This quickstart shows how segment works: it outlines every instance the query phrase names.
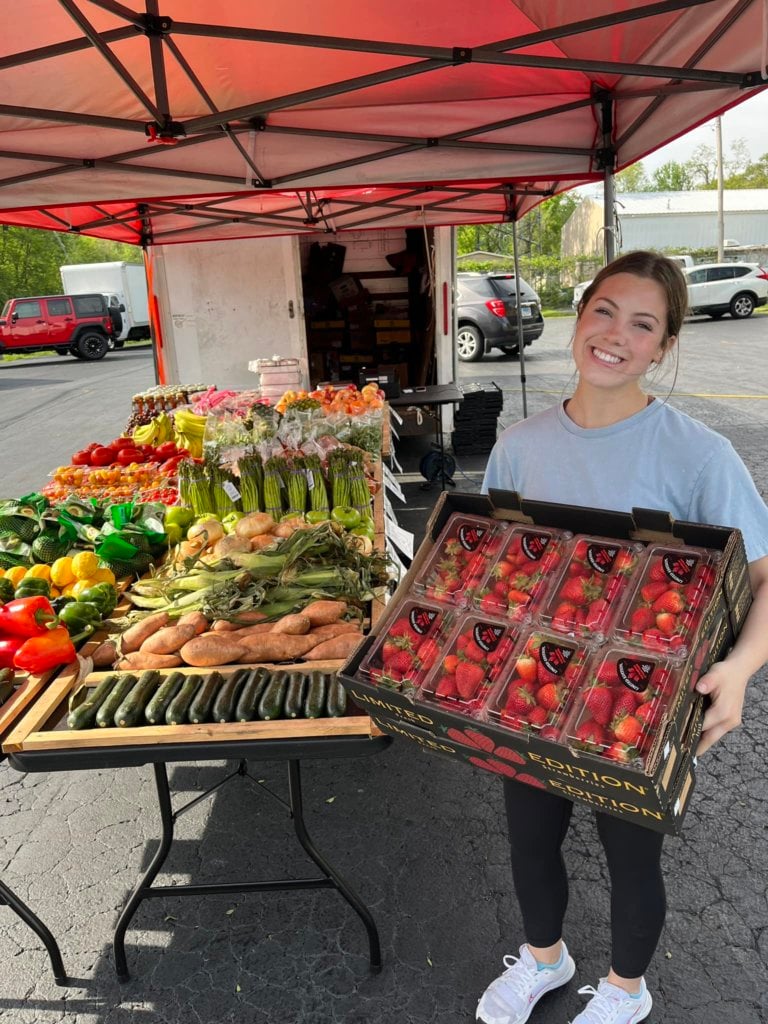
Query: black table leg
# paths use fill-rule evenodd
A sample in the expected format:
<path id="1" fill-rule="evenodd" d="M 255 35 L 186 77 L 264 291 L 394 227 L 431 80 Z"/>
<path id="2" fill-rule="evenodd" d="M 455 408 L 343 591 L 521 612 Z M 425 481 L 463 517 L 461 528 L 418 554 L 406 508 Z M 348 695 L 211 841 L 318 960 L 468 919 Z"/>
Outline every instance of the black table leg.
<path id="1" fill-rule="evenodd" d="M 160 844 L 146 872 L 132 892 L 121 913 L 116 928 L 113 943 L 116 973 L 121 982 L 127 982 L 130 976 L 128 970 L 124 942 L 127 929 L 139 905 L 147 896 L 152 882 L 159 872 L 167 856 L 172 844 L 174 831 L 174 818 L 166 768 L 164 763 L 153 764 L 162 828 Z"/>
<path id="2" fill-rule="evenodd" d="M 367 931 L 369 942 L 369 957 L 371 970 L 377 972 L 381 970 L 381 953 L 378 932 L 373 918 L 365 905 L 344 880 L 316 849 L 307 831 L 303 816 L 303 807 L 300 768 L 300 763 L 296 760 L 288 760 L 289 799 L 291 814 L 297 838 L 305 851 L 360 917 Z"/>
<path id="3" fill-rule="evenodd" d="M 63 986 L 69 984 L 58 945 L 51 932 L 45 925 L 13 891 L 0 880 L 0 905 L 6 904 L 36 933 L 43 943 L 48 953 L 50 959 L 52 970 L 56 983 Z"/>

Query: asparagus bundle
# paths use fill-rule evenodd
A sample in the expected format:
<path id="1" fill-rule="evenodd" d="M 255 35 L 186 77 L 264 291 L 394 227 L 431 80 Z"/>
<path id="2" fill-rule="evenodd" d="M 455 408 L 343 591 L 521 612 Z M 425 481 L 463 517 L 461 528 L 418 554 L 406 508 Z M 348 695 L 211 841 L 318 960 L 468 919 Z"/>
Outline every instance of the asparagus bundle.
<path id="1" fill-rule="evenodd" d="M 281 460 L 276 457 L 270 457 L 264 467 L 264 511 L 277 520 L 281 518 L 283 510 L 282 483 L 281 471 L 282 467 Z"/>
<path id="2" fill-rule="evenodd" d="M 309 454 L 304 457 L 304 464 L 307 481 L 310 511 L 329 514 L 330 510 L 327 490 L 320 460 L 316 454 Z"/>
<path id="3" fill-rule="evenodd" d="M 214 513 L 215 509 L 208 478 L 204 467 L 198 463 L 185 459 L 179 465 L 179 487 L 181 502 L 192 509 L 196 516 L 208 513 Z"/>
<path id="4" fill-rule="evenodd" d="M 362 455 L 355 451 L 339 448 L 329 454 L 328 465 L 332 491 L 333 506 L 352 506 L 362 514 L 368 514 L 370 510 L 370 495 L 362 461 Z"/>
<path id="5" fill-rule="evenodd" d="M 262 458 L 255 452 L 254 454 L 242 456 L 237 463 L 240 475 L 239 488 L 241 495 L 242 512 L 247 513 L 263 511 L 264 471 Z"/>

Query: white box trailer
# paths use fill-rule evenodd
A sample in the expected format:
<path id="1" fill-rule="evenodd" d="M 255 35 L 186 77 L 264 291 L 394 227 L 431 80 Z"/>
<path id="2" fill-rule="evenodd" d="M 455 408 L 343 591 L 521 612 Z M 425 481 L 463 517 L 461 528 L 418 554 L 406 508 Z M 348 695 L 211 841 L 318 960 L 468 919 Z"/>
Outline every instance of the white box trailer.
<path id="1" fill-rule="evenodd" d="M 122 323 L 117 335 L 118 340 L 150 338 L 147 280 L 144 265 L 116 261 L 98 263 L 61 266 L 60 272 L 64 293 L 69 294 L 100 293 L 105 296 L 110 307 L 119 311 Z"/>
<path id="2" fill-rule="evenodd" d="M 275 357 L 299 359 L 303 388 L 311 383 L 302 271 L 311 242 L 327 244 L 329 240 L 346 247 L 343 275 L 360 276 L 372 300 L 383 301 L 405 286 L 385 257 L 405 248 L 405 229 L 338 233 L 199 242 L 149 247 L 150 283 L 160 328 L 155 337 L 158 378 L 163 382 L 209 382 L 221 388 L 255 388 L 259 381 L 248 368 L 250 361 Z M 451 227 L 427 229 L 428 266 L 423 287 L 431 289 L 433 305 L 436 378 L 429 383 L 446 383 L 455 379 L 454 278 L 454 235 Z M 447 430 L 452 426 L 449 406 L 444 421 Z"/>

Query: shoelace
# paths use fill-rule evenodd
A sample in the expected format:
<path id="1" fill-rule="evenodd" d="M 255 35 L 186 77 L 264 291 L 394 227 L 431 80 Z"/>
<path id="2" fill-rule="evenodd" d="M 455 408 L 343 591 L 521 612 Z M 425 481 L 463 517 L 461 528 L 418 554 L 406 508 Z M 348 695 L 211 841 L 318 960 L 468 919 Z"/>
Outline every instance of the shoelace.
<path id="1" fill-rule="evenodd" d="M 579 994 L 593 996 L 592 1000 L 582 1012 L 586 1014 L 589 1024 L 611 1024 L 615 1019 L 619 999 L 590 985 L 578 989 Z"/>
<path id="2" fill-rule="evenodd" d="M 519 957 L 511 955 L 505 955 L 502 960 L 506 969 L 503 979 L 504 986 L 515 996 L 522 1000 L 525 1005 L 528 1001 L 531 984 L 537 972 L 534 968 Z"/>

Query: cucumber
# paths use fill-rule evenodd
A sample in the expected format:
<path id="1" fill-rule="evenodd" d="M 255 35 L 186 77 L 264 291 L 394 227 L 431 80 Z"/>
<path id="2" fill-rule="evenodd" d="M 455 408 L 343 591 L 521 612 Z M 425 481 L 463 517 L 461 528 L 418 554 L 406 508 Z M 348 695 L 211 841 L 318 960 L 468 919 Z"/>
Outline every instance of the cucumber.
<path id="1" fill-rule="evenodd" d="M 345 715 L 347 706 L 347 694 L 345 689 L 335 674 L 328 677 L 326 704 L 326 712 L 329 717 L 342 717 Z"/>
<path id="2" fill-rule="evenodd" d="M 199 674 L 191 674 L 186 676 L 181 688 L 171 701 L 165 712 L 165 724 L 170 725 L 179 725 L 187 721 L 187 716 L 190 705 L 198 689 L 202 685 L 203 677 Z"/>
<path id="3" fill-rule="evenodd" d="M 157 670 L 148 670 L 143 672 L 134 686 L 125 698 L 115 713 L 114 718 L 114 724 L 121 728 L 137 726 L 143 717 L 145 708 L 147 703 L 156 690 L 161 677 Z"/>
<path id="4" fill-rule="evenodd" d="M 287 686 L 284 704 L 284 717 L 294 719 L 302 715 L 304 700 L 307 684 L 307 676 L 302 672 L 291 672 L 288 677 Z"/>
<path id="5" fill-rule="evenodd" d="M 96 714 L 100 707 L 107 698 L 118 680 L 119 676 L 112 672 L 104 678 L 91 692 L 85 701 L 69 713 L 67 720 L 67 728 L 75 730 L 91 728 L 95 725 Z"/>
<path id="6" fill-rule="evenodd" d="M 212 718 L 214 722 L 223 723 L 234 721 L 237 701 L 243 686 L 250 673 L 246 668 L 234 672 L 226 677 L 213 703 Z"/>
<path id="7" fill-rule="evenodd" d="M 245 722 L 254 720 L 257 716 L 257 707 L 260 699 L 271 677 L 269 671 L 262 666 L 250 672 L 243 685 L 236 707 L 235 717 L 238 722 Z"/>
<path id="8" fill-rule="evenodd" d="M 164 679 L 146 706 L 144 716 L 147 723 L 151 725 L 163 724 L 165 720 L 165 714 L 171 702 L 181 688 L 186 678 L 182 672 L 174 671 Z"/>
<path id="9" fill-rule="evenodd" d="M 198 690 L 189 708 L 188 721 L 193 724 L 199 724 L 209 721 L 214 701 L 223 683 L 223 678 L 220 672 L 214 671 L 204 678 L 203 684 Z"/>
<path id="10" fill-rule="evenodd" d="M 305 698 L 304 703 L 304 717 L 310 719 L 322 717 L 325 707 L 326 683 L 326 677 L 321 673 L 317 672 L 313 672 L 310 676 Z"/>
<path id="11" fill-rule="evenodd" d="M 138 677 L 132 673 L 128 673 L 119 677 L 109 695 L 99 708 L 96 715 L 96 724 L 100 727 L 113 727 L 115 714 L 125 697 L 136 683 Z"/>
<path id="12" fill-rule="evenodd" d="M 259 719 L 267 721 L 278 719 L 282 716 L 284 699 L 287 686 L 287 673 L 279 671 L 273 674 L 262 695 L 258 705 L 257 713 Z"/>

